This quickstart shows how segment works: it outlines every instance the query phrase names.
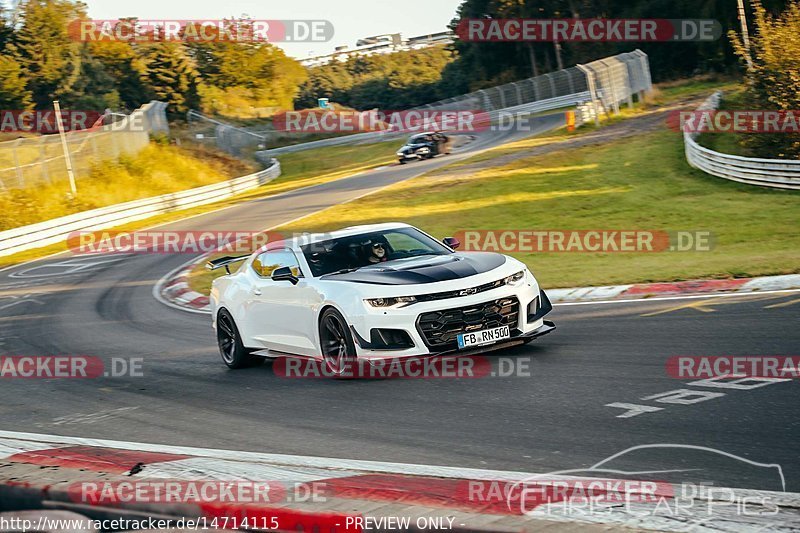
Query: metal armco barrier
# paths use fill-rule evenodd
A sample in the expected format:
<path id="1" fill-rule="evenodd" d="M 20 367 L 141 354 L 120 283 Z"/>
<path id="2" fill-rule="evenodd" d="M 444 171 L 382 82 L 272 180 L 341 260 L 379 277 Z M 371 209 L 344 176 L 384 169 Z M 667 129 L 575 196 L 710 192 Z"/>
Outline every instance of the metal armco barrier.
<path id="1" fill-rule="evenodd" d="M 266 169 L 249 175 L 188 190 L 100 208 L 0 232 L 0 256 L 10 255 L 19 252 L 63 242 L 73 231 L 92 231 L 106 229 L 126 223 L 144 219 L 156 215 L 212 203 L 259 186 L 280 176 L 281 170 L 280 163 L 273 159 Z"/>
<path id="2" fill-rule="evenodd" d="M 486 112 L 494 119 L 502 113 L 536 113 L 589 102 L 593 105 L 593 116 L 598 116 L 600 112 L 619 112 L 620 103 L 632 103 L 634 94 L 641 96 L 653 89 L 647 55 L 639 49 L 582 65 L 527 79 L 481 90 L 414 108 L 418 110 L 478 110 Z M 283 153 L 295 152 L 315 148 L 374 142 L 406 135 L 401 132 L 365 132 L 255 152 L 257 158 L 270 157 Z M 218 127 L 218 138 L 223 138 Z"/>
<path id="3" fill-rule="evenodd" d="M 255 152 L 255 157 L 260 161 L 270 158 L 276 155 L 307 150 L 316 148 L 346 145 L 355 145 L 365 143 L 379 142 L 383 140 L 389 140 L 406 134 L 404 132 L 400 132 L 378 131 L 380 132 L 367 132 L 341 136 L 332 138 L 286 146 L 268 150 L 259 151 Z"/>
<path id="4" fill-rule="evenodd" d="M 255 157 L 261 161 L 280 154 L 302 151 L 315 148 L 378 142 L 408 136 L 410 132 L 400 131 L 382 131 L 380 132 L 368 132 L 315 141 L 255 152 Z M 551 110 L 574 105 L 590 99 L 589 91 L 578 93 L 523 104 L 507 108 L 488 112 L 489 119 L 495 120 L 503 113 L 511 114 L 520 113 L 534 113 Z M 475 122 L 476 126 L 484 125 Z"/>
<path id="5" fill-rule="evenodd" d="M 686 158 L 689 164 L 693 167 L 715 176 L 747 184 L 776 188 L 800 190 L 800 160 L 788 160 L 753 158 L 720 153 L 700 145 L 696 142 L 698 132 L 684 132 L 684 139 Z M 709 97 L 698 109 L 698 111 L 717 109 L 722 93 L 718 91 Z"/>

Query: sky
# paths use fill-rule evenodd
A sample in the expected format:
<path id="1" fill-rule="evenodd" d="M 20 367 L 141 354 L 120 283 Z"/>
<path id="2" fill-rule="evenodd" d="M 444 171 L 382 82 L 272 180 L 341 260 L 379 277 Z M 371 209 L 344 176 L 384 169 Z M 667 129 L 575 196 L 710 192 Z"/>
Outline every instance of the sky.
<path id="1" fill-rule="evenodd" d="M 82 0 L 88 5 L 89 17 L 96 19 L 117 19 L 127 17 L 137 17 L 144 20 L 178 19 L 182 20 L 231 18 L 246 15 L 254 19 L 278 20 L 295 19 L 322 19 L 330 21 L 333 25 L 335 33 L 331 41 L 312 43 L 274 43 L 286 51 L 289 56 L 299 59 L 332 52 L 336 46 L 343 45 L 354 46 L 358 38 L 387 33 L 402 33 L 404 38 L 443 31 L 454 16 L 462 0 L 231 0 L 227 1 L 195 0 L 137 0 L 133 1 L 109 0 Z"/>

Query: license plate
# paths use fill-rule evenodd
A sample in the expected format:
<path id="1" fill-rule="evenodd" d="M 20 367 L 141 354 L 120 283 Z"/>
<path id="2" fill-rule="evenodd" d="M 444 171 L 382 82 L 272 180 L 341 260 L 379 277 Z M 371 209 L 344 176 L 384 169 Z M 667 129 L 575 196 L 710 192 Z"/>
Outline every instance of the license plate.
<path id="1" fill-rule="evenodd" d="M 458 345 L 460 349 L 492 343 L 504 339 L 510 338 L 510 326 L 502 326 L 500 327 L 459 334 L 457 337 Z"/>

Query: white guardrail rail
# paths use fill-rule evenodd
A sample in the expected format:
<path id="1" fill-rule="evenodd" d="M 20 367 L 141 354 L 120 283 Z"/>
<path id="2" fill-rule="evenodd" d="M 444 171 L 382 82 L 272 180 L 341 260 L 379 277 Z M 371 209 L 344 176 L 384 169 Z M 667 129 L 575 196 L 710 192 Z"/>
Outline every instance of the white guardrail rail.
<path id="1" fill-rule="evenodd" d="M 754 158 L 720 153 L 705 147 L 697 143 L 696 139 L 699 134 L 695 132 L 684 132 L 684 139 L 686 158 L 690 165 L 712 175 L 739 182 L 754 185 L 786 189 L 800 190 L 800 160 L 789 160 Z M 712 110 L 718 107 L 722 93 L 717 91 L 698 107 L 697 111 Z"/>
<path id="2" fill-rule="evenodd" d="M 105 229 L 156 215 L 212 203 L 227 198 L 244 191 L 255 188 L 276 178 L 281 174 L 280 163 L 273 158 L 264 170 L 248 175 L 209 185 L 169 194 L 103 207 L 0 232 L 0 257 L 27 250 L 64 242 L 71 233 L 79 231 L 92 231 Z"/>
<path id="3" fill-rule="evenodd" d="M 267 150 L 259 151 L 255 153 L 256 158 L 260 160 L 281 154 L 302 151 L 315 148 L 378 142 L 404 136 L 411 135 L 407 131 L 380 131 L 378 132 L 368 132 L 348 135 L 293 145 Z M 567 107 L 588 101 L 591 95 L 588 91 L 571 94 L 523 104 L 499 110 L 495 110 L 487 113 L 491 120 L 495 120 L 502 114 L 518 114 L 537 113 Z"/>

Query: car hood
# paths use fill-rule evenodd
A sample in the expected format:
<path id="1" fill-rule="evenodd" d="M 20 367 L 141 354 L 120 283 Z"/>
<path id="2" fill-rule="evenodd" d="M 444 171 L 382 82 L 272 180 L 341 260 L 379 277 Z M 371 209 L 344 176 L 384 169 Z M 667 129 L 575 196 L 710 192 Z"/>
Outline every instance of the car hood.
<path id="1" fill-rule="evenodd" d="M 330 274 L 321 277 L 326 280 L 381 285 L 408 285 L 432 283 L 463 278 L 487 272 L 506 264 L 506 257 L 501 254 L 485 252 L 472 252 L 470 253 L 455 253 L 446 255 L 428 256 L 397 260 L 363 267 L 354 272 L 339 274 Z"/>

